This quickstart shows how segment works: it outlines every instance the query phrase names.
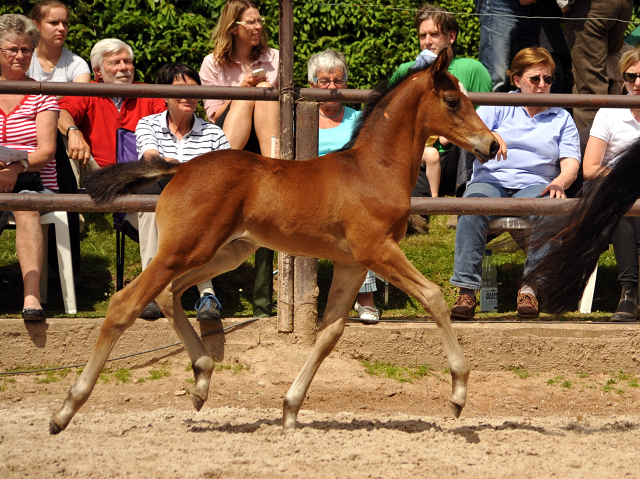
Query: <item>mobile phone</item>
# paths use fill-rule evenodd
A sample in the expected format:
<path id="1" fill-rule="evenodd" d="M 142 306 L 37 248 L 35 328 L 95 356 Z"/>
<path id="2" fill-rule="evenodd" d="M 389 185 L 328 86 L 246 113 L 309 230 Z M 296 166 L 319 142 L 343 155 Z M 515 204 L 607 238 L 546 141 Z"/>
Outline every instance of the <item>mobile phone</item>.
<path id="1" fill-rule="evenodd" d="M 252 75 L 254 79 L 267 77 L 266 76 L 266 73 L 264 69 L 263 68 L 259 68 L 257 69 L 252 71 Z"/>

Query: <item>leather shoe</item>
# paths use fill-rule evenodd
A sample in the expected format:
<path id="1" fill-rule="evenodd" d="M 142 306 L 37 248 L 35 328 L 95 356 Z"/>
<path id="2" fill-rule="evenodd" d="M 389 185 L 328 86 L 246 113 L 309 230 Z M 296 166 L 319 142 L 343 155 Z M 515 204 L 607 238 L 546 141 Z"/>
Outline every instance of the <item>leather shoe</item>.
<path id="1" fill-rule="evenodd" d="M 638 289 L 635 285 L 627 283 L 623 283 L 620 301 L 616 311 L 612 316 L 610 320 L 612 322 L 634 322 L 639 318 L 640 309 L 638 306 Z"/>
<path id="2" fill-rule="evenodd" d="M 475 311 L 477 304 L 476 299 L 470 296 L 465 294 L 466 295 L 458 295 L 455 301 L 451 310 L 451 317 L 457 319 L 466 320 L 473 319 L 475 315 Z"/>
<path id="3" fill-rule="evenodd" d="M 523 293 L 519 292 L 517 298 L 517 316 L 524 318 L 535 318 L 539 316 L 538 303 L 536 297 L 529 293 Z"/>
<path id="4" fill-rule="evenodd" d="M 149 321 L 155 321 L 160 318 L 164 317 L 164 316 L 161 310 L 158 306 L 155 301 L 152 302 L 140 313 L 139 318 Z"/>

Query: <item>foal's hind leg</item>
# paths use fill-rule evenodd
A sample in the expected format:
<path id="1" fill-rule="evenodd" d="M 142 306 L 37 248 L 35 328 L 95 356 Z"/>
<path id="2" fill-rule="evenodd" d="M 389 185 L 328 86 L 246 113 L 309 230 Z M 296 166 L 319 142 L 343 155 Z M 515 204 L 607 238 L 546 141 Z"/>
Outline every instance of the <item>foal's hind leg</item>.
<path id="1" fill-rule="evenodd" d="M 148 267 L 129 285 L 124 289 L 116 293 L 111 300 L 106 317 L 101 329 L 99 337 L 88 362 L 81 375 L 70 389 L 68 395 L 59 411 L 53 414 L 50 423 L 50 434 L 56 434 L 64 430 L 80 407 L 86 402 L 113 347 L 123 332 L 133 324 L 144 307 L 157 296 L 158 292 L 177 275 L 181 274 L 181 270 L 175 273 L 161 265 L 161 261 L 152 261 Z"/>
<path id="2" fill-rule="evenodd" d="M 417 299 L 434 320 L 441 332 L 445 351 L 450 367 L 452 378 L 452 392 L 449 405 L 451 410 L 455 417 L 459 417 L 466 402 L 467 386 L 470 369 L 469 363 L 466 359 L 458 342 L 450 321 L 450 312 L 439 287 L 425 278 L 406 258 L 396 243 L 389 241 L 385 244 L 383 249 L 369 252 L 369 257 L 374 258 L 364 263 L 370 268 L 382 276 L 397 287 Z"/>
<path id="3" fill-rule="evenodd" d="M 345 265 L 334 262 L 334 273 L 326 308 L 322 322 L 319 328 L 315 345 L 309 357 L 285 396 L 283 408 L 283 430 L 295 429 L 297 415 L 313 378 L 322 362 L 333 349 L 343 333 L 348 314 L 359 289 L 362 285 L 367 272 L 366 268 L 359 265 Z"/>
<path id="4" fill-rule="evenodd" d="M 256 245 L 243 240 L 236 240 L 226 245 L 217 252 L 209 263 L 199 268 L 189 272 L 173 281 L 167 288 L 161 292 L 156 301 L 183 343 L 192 363 L 195 381 L 194 386 L 191 390 L 191 399 L 198 412 L 202 407 L 208 396 L 210 381 L 214 366 L 214 361 L 206 347 L 190 323 L 181 305 L 181 298 L 184 291 L 191 286 L 205 280 L 237 268 L 257 249 Z"/>

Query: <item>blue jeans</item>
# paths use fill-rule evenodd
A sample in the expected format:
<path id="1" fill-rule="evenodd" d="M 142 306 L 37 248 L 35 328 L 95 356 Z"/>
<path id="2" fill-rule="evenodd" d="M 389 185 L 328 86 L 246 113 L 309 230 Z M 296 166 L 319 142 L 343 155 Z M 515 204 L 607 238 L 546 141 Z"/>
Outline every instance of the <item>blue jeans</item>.
<path id="1" fill-rule="evenodd" d="M 512 89 L 506 72 L 514 55 L 521 49 L 527 46 L 536 45 L 540 43 L 535 33 L 533 23 L 527 18 L 519 18 L 515 16 L 528 17 L 530 12 L 530 6 L 521 6 L 518 0 L 475 0 L 475 11 L 479 15 L 480 29 L 479 61 L 487 68 L 491 76 L 494 91 L 508 91 Z"/>
<path id="2" fill-rule="evenodd" d="M 461 215 L 458 219 L 455 243 L 454 271 L 450 283 L 457 287 L 473 289 L 479 289 L 482 276 L 482 264 L 486 243 L 486 232 L 490 222 L 501 216 L 479 215 Z M 493 198 L 539 198 L 546 185 L 534 185 L 519 190 L 515 189 L 507 189 L 497 184 L 477 182 L 469 185 L 462 197 Z M 525 271 L 548 251 L 547 247 L 536 249 L 533 244 L 540 222 L 545 218 L 540 216 L 534 217 L 529 217 L 534 224 L 532 238 L 532 243 L 525 262 Z"/>

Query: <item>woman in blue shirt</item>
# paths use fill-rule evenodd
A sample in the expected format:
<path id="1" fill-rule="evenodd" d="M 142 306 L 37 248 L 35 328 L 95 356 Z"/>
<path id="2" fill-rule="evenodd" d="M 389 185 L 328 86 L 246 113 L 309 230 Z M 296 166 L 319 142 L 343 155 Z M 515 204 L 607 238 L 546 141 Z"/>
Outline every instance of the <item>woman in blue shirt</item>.
<path id="1" fill-rule="evenodd" d="M 476 111 L 496 137 L 501 146 L 495 160 L 482 164 L 475 159 L 472 177 L 463 197 L 566 198 L 565 190 L 573 183 L 578 175 L 580 152 L 578 131 L 573 120 L 566 110 L 556 107 L 540 107 L 482 106 Z M 460 288 L 451 312 L 452 319 L 473 319 L 476 307 L 476 291 L 480 288 L 483 256 L 486 245 L 486 230 L 492 218 L 488 215 L 470 216 L 466 215 L 459 218 L 456 236 L 454 271 L 450 283 Z M 555 64 L 549 52 L 540 46 L 521 50 L 514 58 L 508 72 L 512 84 L 518 89 L 513 93 L 548 94 L 554 80 Z M 533 318 L 538 316 L 538 303 L 534 287 L 524 284 L 518 293 L 518 317 Z M 541 250 L 531 247 L 525 265 L 525 272 L 541 255 Z"/>

